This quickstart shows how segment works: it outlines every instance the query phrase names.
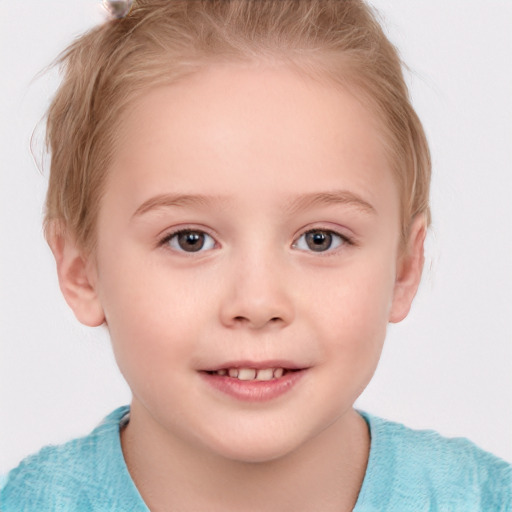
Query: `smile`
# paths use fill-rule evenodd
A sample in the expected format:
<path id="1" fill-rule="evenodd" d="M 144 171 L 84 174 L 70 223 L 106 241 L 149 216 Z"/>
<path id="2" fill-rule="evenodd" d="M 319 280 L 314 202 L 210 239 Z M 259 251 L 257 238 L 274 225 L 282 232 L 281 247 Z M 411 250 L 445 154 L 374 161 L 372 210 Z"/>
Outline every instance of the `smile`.
<path id="1" fill-rule="evenodd" d="M 242 381 L 268 381 L 281 378 L 286 373 L 293 370 L 289 370 L 282 368 L 266 368 L 262 369 L 248 368 L 231 368 L 227 369 L 221 369 L 216 371 L 208 372 L 213 375 L 228 376 L 231 378 L 235 378 Z"/>
<path id="2" fill-rule="evenodd" d="M 200 375 L 210 388 L 241 401 L 252 402 L 262 402 L 272 400 L 290 392 L 307 372 L 308 368 L 292 368 L 282 365 L 256 365 L 240 364 L 238 365 L 231 365 L 216 369 L 199 371 Z"/>

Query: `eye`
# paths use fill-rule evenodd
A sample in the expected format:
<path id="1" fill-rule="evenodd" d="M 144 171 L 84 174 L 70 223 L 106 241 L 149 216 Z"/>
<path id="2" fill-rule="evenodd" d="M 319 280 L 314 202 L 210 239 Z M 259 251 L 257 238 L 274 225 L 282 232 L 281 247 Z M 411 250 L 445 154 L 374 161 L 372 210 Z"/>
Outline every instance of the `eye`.
<path id="1" fill-rule="evenodd" d="M 314 229 L 306 232 L 298 238 L 298 239 L 292 246 L 301 250 L 317 252 L 325 252 L 337 248 L 346 243 L 350 243 L 347 237 L 333 231 L 320 229 Z"/>
<path id="2" fill-rule="evenodd" d="M 188 252 L 190 253 L 203 251 L 213 249 L 215 246 L 215 241 L 211 236 L 204 232 L 199 230 L 185 229 L 167 235 L 161 242 L 161 246 L 166 244 L 173 249 L 180 252 Z"/>

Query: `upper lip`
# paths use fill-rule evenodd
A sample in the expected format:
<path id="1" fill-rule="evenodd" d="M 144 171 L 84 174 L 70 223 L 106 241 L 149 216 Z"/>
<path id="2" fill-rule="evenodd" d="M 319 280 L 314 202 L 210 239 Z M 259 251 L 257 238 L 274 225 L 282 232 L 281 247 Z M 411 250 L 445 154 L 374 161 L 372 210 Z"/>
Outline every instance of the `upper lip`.
<path id="1" fill-rule="evenodd" d="M 304 369 L 307 367 L 290 361 L 284 360 L 266 360 L 262 361 L 244 360 L 238 360 L 236 361 L 230 361 L 202 369 L 202 371 L 216 371 L 225 369 L 236 368 L 268 369 L 269 368 L 281 368 L 289 370 L 299 370 Z"/>

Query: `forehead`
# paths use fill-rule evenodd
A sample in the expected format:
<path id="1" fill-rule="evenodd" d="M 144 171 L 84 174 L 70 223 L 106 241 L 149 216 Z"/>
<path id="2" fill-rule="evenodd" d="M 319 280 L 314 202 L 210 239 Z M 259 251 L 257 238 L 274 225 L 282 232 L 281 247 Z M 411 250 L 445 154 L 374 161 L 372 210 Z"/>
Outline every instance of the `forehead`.
<path id="1" fill-rule="evenodd" d="M 179 192 L 241 197 L 245 195 L 258 196 L 261 201 L 273 194 L 292 197 L 307 191 L 349 188 L 351 192 L 364 197 L 372 204 L 387 198 L 391 204 L 398 203 L 396 187 L 390 184 L 392 179 L 378 118 L 349 91 L 313 80 L 293 70 L 222 65 L 199 72 L 175 84 L 149 90 L 136 100 L 121 119 L 113 163 L 108 180 L 112 184 L 111 189 L 136 202 L 162 192 L 162 187 L 168 192 Z"/>

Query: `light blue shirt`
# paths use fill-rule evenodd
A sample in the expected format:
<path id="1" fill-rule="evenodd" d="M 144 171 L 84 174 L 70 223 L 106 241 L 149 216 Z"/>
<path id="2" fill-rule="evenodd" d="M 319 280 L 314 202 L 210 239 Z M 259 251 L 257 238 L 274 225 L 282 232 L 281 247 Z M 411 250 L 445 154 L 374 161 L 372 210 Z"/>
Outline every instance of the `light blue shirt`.
<path id="1" fill-rule="evenodd" d="M 371 435 L 371 447 L 366 473 L 354 512 L 512 512 L 512 465 L 480 449 L 464 438 L 447 439 L 432 431 L 415 431 L 397 423 L 387 421 L 359 411 L 369 426 Z M 88 436 L 71 441 L 63 445 L 45 447 L 38 453 L 27 458 L 16 468 L 11 471 L 0 493 L 0 508 L 2 512 L 145 512 L 149 511 L 133 482 L 127 469 L 122 452 L 119 433 L 120 425 L 127 421 L 129 408 L 125 406 L 115 410 Z"/>

